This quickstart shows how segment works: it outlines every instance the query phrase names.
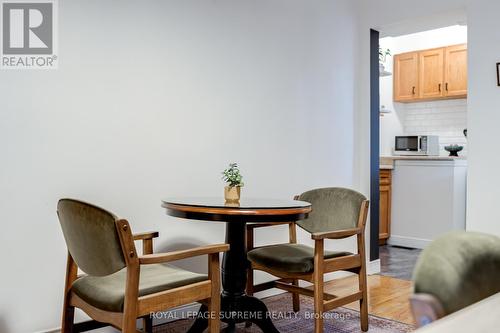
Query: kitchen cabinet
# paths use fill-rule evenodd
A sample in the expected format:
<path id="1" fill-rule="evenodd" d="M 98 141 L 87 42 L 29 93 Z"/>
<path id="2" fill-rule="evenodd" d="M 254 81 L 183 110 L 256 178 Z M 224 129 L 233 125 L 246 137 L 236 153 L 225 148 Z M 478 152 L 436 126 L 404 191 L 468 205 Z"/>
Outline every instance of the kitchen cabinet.
<path id="1" fill-rule="evenodd" d="M 386 244 L 387 240 L 390 236 L 391 214 L 392 178 L 392 171 L 384 169 L 380 171 L 380 201 L 379 234 L 379 244 L 382 245 Z"/>
<path id="2" fill-rule="evenodd" d="M 445 48 L 438 48 L 440 49 L 435 49 L 419 52 L 419 98 L 422 99 L 438 98 L 443 96 L 444 60 Z"/>
<path id="3" fill-rule="evenodd" d="M 419 80 L 418 75 L 418 61 L 419 63 L 418 52 L 412 52 L 410 53 L 400 54 L 394 56 L 394 101 L 410 101 L 416 99 L 418 96 L 418 84 Z"/>
<path id="4" fill-rule="evenodd" d="M 399 102 L 417 102 L 427 100 L 432 100 L 456 98 L 467 98 L 467 44 L 462 44 L 453 46 L 419 51 L 401 54 L 394 56 L 394 101 Z"/>
<path id="5" fill-rule="evenodd" d="M 448 97 L 465 97 L 467 94 L 467 47 L 466 43 L 461 45 L 446 47 L 445 62 L 445 95 Z"/>

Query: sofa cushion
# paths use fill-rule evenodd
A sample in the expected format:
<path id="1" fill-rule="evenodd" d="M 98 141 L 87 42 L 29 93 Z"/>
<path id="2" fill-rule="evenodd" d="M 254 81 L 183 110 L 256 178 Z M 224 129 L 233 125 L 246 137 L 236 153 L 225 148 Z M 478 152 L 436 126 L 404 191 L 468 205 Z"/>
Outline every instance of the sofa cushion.
<path id="1" fill-rule="evenodd" d="M 474 232 L 455 231 L 440 237 L 429 244 L 419 257 L 414 273 L 414 293 L 424 293 L 433 295 L 439 300 L 447 314 L 454 312 L 483 299 L 500 291 L 500 238 L 492 235 Z"/>

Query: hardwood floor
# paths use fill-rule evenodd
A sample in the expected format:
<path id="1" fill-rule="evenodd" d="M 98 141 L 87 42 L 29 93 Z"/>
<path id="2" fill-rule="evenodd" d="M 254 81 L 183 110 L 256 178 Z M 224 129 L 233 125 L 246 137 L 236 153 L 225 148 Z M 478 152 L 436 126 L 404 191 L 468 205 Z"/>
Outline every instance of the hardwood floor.
<path id="1" fill-rule="evenodd" d="M 369 275 L 368 280 L 369 314 L 384 318 L 386 318 L 413 325 L 416 325 L 411 312 L 409 301 L 409 297 L 412 291 L 412 285 L 411 281 L 393 278 L 393 277 L 378 275 Z M 334 280 L 325 283 L 325 291 L 340 296 L 347 294 L 357 290 L 358 286 L 357 276 L 352 276 Z M 359 303 L 355 302 L 345 306 L 355 310 L 359 310 Z"/>

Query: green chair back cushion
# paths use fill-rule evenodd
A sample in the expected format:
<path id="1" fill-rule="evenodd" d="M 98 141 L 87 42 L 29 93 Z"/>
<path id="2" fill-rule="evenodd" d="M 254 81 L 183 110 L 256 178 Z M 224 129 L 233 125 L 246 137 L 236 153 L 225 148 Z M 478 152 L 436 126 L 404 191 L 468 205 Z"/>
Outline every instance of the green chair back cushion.
<path id="1" fill-rule="evenodd" d="M 417 262 L 414 273 L 414 293 L 426 293 L 435 296 L 441 303 L 447 315 L 490 296 L 500 291 L 500 238 L 492 235 L 474 232 L 456 231 L 442 236 L 429 244 L 422 253 Z"/>
<path id="2" fill-rule="evenodd" d="M 98 276 L 104 276 L 117 272 L 126 266 L 123 256 L 118 234 L 115 225 L 116 216 L 105 210 L 87 203 L 71 199 L 61 199 L 58 203 L 57 211 L 63 233 L 69 252 L 79 268 L 89 275 Z"/>
<path id="3" fill-rule="evenodd" d="M 358 192 L 347 188 L 331 187 L 333 188 L 324 188 L 316 189 L 302 193 L 299 197 L 300 200 L 312 203 L 312 211 L 309 215 L 308 219 L 302 220 L 297 222 L 298 225 L 310 233 L 334 231 L 339 230 L 355 228 L 358 226 L 358 220 L 362 202 L 366 200 L 365 196 Z"/>

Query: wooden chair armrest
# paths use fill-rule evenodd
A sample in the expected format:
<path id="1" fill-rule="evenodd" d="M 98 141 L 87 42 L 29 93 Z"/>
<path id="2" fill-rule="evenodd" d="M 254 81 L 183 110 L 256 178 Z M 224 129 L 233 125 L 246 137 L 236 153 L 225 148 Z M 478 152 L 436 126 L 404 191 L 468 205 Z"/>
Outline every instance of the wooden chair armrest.
<path id="1" fill-rule="evenodd" d="M 159 232 L 145 232 L 141 233 L 135 234 L 133 235 L 133 239 L 134 241 L 139 240 L 144 240 L 151 239 L 159 237 Z"/>
<path id="2" fill-rule="evenodd" d="M 339 239 L 348 237 L 360 234 L 363 232 L 360 228 L 353 228 L 355 229 L 350 229 L 334 231 L 330 232 L 320 232 L 311 234 L 311 238 L 314 240 L 329 239 Z"/>
<path id="3" fill-rule="evenodd" d="M 288 225 L 295 222 L 268 222 L 264 223 L 256 223 L 246 224 L 246 227 L 248 231 L 253 231 L 253 230 L 258 228 L 275 226 L 280 225 Z"/>
<path id="4" fill-rule="evenodd" d="M 154 253 L 153 252 L 153 239 L 159 237 L 159 233 L 157 232 L 142 232 L 144 233 L 140 233 L 132 235 L 134 241 L 142 240 L 143 255 L 150 254 Z"/>
<path id="5" fill-rule="evenodd" d="M 190 249 L 175 251 L 164 253 L 149 254 L 145 255 L 139 257 L 139 264 L 154 264 L 175 261 L 187 258 L 209 254 L 213 254 L 221 252 L 225 252 L 229 250 L 229 244 L 217 244 L 215 245 L 211 245 L 194 248 Z"/>

